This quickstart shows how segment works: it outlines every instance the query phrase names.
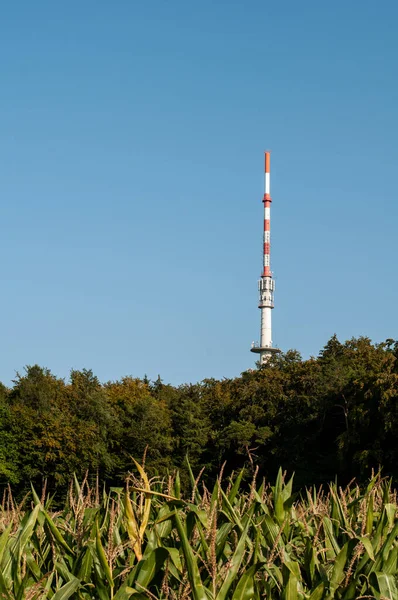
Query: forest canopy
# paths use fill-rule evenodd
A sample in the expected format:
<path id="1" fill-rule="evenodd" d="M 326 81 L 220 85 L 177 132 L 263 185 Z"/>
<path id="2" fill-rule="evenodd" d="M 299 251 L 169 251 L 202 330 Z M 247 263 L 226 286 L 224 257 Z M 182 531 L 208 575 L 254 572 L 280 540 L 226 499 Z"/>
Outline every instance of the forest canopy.
<path id="1" fill-rule="evenodd" d="M 72 370 L 68 381 L 58 378 L 47 369 L 36 365 L 26 367 L 23 373 L 17 375 L 10 389 L 0 383 L 0 485 L 11 484 L 16 491 L 23 492 L 32 484 L 40 487 L 46 479 L 50 488 L 65 489 L 73 473 L 82 478 L 86 472 L 108 484 L 121 483 L 131 466 L 131 455 L 139 459 L 145 454 L 146 469 L 163 476 L 180 467 L 184 478 L 186 455 L 195 473 L 204 468 L 204 477 L 213 481 L 224 462 L 227 473 L 247 465 L 248 477 L 257 466 L 262 476 L 273 479 L 280 465 L 295 476 L 296 486 L 319 484 L 338 478 L 342 485 L 354 477 L 361 481 L 369 477 L 372 469 L 382 468 L 384 474 L 398 479 L 398 342 L 390 339 L 377 345 L 364 336 L 341 343 L 334 335 L 317 356 L 304 361 L 296 350 L 278 354 L 266 366 L 245 372 L 233 379 L 206 379 L 199 383 L 173 386 L 163 382 L 127 377 L 115 382 L 101 383 L 91 370 Z"/>

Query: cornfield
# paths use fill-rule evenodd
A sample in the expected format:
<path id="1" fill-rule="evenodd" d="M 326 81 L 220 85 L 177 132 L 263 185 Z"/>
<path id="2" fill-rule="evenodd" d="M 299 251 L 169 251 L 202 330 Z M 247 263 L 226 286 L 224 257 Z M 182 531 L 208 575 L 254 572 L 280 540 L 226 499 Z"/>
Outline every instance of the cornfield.
<path id="1" fill-rule="evenodd" d="M 52 508 L 52 500 L 43 493 L 41 499 L 35 491 L 17 507 L 10 492 L 5 493 L 0 516 L 0 594 L 3 599 L 31 600 L 42 599 L 65 600 L 69 598 L 111 600 L 141 599 L 194 600 L 306 599 L 310 600 L 375 598 L 382 600 L 398 598 L 397 580 L 398 536 L 397 503 L 389 481 L 376 475 L 363 490 L 354 483 L 342 490 L 333 484 L 326 489 L 311 489 L 297 496 L 292 491 L 292 479 L 287 480 L 280 470 L 274 486 L 257 483 L 255 475 L 250 485 L 242 485 L 243 472 L 224 480 L 221 474 L 213 489 L 209 490 L 200 478 L 195 479 L 191 472 L 191 497 L 183 497 L 178 473 L 167 480 L 149 479 L 143 467 L 135 463 L 135 475 L 130 475 L 125 488 L 113 488 L 102 493 L 90 488 L 86 480 L 80 486 L 76 479 L 72 482 L 64 510 L 57 512 Z"/>

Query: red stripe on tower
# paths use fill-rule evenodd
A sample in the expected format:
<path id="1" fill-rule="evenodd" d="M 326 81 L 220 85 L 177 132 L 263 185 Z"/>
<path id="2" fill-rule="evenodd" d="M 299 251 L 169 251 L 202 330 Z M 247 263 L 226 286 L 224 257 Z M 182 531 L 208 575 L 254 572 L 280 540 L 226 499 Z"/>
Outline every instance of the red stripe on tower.
<path id="1" fill-rule="evenodd" d="M 270 173 L 270 152 L 265 152 L 265 173 Z"/>

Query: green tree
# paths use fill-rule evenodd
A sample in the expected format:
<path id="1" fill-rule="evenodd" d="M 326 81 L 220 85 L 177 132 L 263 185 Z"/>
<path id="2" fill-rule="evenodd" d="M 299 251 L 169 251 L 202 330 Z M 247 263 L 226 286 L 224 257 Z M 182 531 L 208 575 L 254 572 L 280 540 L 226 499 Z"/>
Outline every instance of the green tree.
<path id="1" fill-rule="evenodd" d="M 160 470 L 170 466 L 170 459 L 172 444 L 172 432 L 170 411 L 164 401 L 153 396 L 148 382 L 143 381 L 129 377 L 125 377 L 120 381 L 106 383 L 105 391 L 115 416 L 115 425 L 109 435 L 113 453 L 117 455 L 117 469 L 119 473 L 125 473 L 131 466 L 131 455 L 140 460 L 146 454 L 146 464 L 154 469 Z"/>

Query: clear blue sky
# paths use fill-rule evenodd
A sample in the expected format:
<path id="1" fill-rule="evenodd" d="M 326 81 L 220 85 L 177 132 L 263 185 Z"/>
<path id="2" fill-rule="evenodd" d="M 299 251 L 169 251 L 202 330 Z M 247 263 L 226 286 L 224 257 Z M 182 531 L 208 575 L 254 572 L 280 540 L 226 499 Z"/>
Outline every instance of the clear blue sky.
<path id="1" fill-rule="evenodd" d="M 173 383 L 234 376 L 255 364 L 249 343 L 260 336 L 256 283 L 261 270 L 263 167 L 263 149 L 272 149 L 272 264 L 277 284 L 273 339 L 281 349 L 298 348 L 305 358 L 317 353 L 335 331 L 342 340 L 364 334 L 376 341 L 398 336 L 397 227 L 398 102 L 397 41 L 398 4 L 395 0 L 346 2 L 256 0 L 247 2 L 95 0 L 61 2 L 24 0 L 2 4 L 0 19 L 1 92 L 0 97 L 0 292 L 1 344 L 0 379 L 7 384 L 27 364 L 39 363 L 66 378 L 71 368 L 92 368 L 102 381 L 127 375 L 157 377 Z"/>

